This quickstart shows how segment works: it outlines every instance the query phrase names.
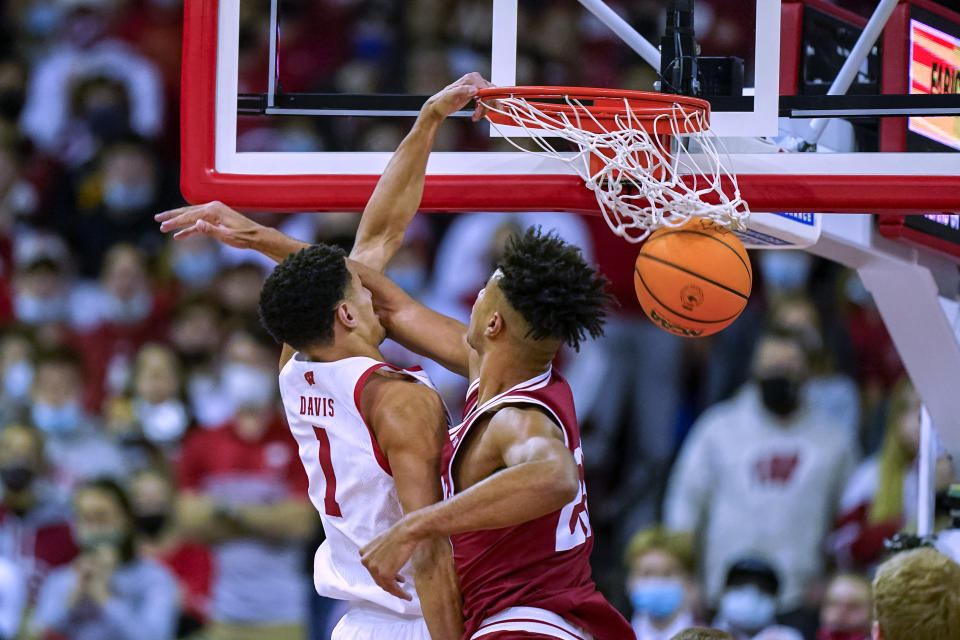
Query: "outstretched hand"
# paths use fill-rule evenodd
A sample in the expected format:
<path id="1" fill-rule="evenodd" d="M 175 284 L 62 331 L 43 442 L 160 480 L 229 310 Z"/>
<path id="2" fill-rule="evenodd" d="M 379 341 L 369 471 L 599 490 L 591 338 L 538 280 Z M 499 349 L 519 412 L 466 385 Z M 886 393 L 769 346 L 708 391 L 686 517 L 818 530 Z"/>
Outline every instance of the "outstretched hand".
<path id="1" fill-rule="evenodd" d="M 378 586 L 394 596 L 406 600 L 411 600 L 410 596 L 402 590 L 401 585 L 404 581 L 403 577 L 398 574 L 413 554 L 419 542 L 410 533 L 408 525 L 408 518 L 404 518 L 369 543 L 360 550 L 362 563 L 371 575 Z"/>
<path id="2" fill-rule="evenodd" d="M 207 203 L 168 210 L 156 215 L 155 220 L 161 223 L 161 232 L 175 231 L 174 238 L 181 239 L 197 234 L 212 237 L 230 246 L 238 248 L 249 248 L 254 235 L 261 226 L 221 202 L 215 201 Z"/>
<path id="3" fill-rule="evenodd" d="M 477 72 L 472 72 L 465 75 L 455 82 L 449 85 L 427 100 L 423 108 L 423 113 L 432 113 L 443 119 L 460 110 L 469 103 L 471 99 L 475 97 L 478 90 L 493 86 Z M 485 115 L 486 111 L 478 102 L 472 117 L 472 121 L 477 121 Z"/>

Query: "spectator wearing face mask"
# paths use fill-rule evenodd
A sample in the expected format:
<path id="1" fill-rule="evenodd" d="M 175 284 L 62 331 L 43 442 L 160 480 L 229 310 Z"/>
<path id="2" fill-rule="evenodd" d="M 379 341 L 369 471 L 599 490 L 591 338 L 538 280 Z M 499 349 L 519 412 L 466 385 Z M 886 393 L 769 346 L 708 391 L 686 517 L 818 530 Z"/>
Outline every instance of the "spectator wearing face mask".
<path id="1" fill-rule="evenodd" d="M 0 556 L 13 561 L 26 583 L 27 602 L 32 604 L 41 583 L 50 571 L 73 560 L 77 550 L 74 543 L 68 518 L 69 507 L 51 486 L 49 481 L 42 434 L 34 428 L 15 424 L 4 427 L 0 434 L 0 482 L 2 486 L 2 498 L 0 502 Z"/>
<path id="2" fill-rule="evenodd" d="M 874 606 L 874 620 L 871 632 L 871 640 L 955 640 L 960 637 L 960 565 L 932 548 L 921 548 L 896 554 L 880 566 L 873 582 Z"/>
<path id="3" fill-rule="evenodd" d="M 875 568 L 884 553 L 883 541 L 907 527 L 915 526 L 918 509 L 917 503 L 919 476 L 917 454 L 920 442 L 920 416 L 922 401 L 908 378 L 903 378 L 894 389 L 889 405 L 886 432 L 880 451 L 862 462 L 851 477 L 842 495 L 841 512 L 837 519 L 837 530 L 831 538 L 831 544 L 839 565 L 847 569 L 865 570 Z M 950 461 L 938 439 L 935 439 L 939 453 L 935 464 L 934 487 L 936 491 L 946 490 L 954 477 Z"/>
<path id="4" fill-rule="evenodd" d="M 41 589 L 31 625 L 35 635 L 54 634 L 67 640 L 169 640 L 174 637 L 177 603 L 177 591 L 175 581 L 161 565 L 139 557 L 134 538 L 134 517 L 126 494 L 118 484 L 108 479 L 96 479 L 83 484 L 74 494 L 75 534 L 82 552 L 69 567 L 63 567 L 50 574 Z"/>
<path id="5" fill-rule="evenodd" d="M 0 336 L 0 376 L 2 383 L 0 390 L 0 424 L 26 420 L 29 411 L 30 390 L 34 374 L 34 360 L 37 346 L 35 336 L 29 328 L 12 326 L 7 328 Z"/>
<path id="6" fill-rule="evenodd" d="M 185 535 L 213 546 L 216 566 L 210 611 L 212 640 L 248 639 L 301 640 L 306 616 L 307 579 L 302 570 L 304 544 L 316 525 L 316 515 L 307 498 L 307 481 L 296 446 L 276 405 L 276 348 L 269 349 L 251 329 L 235 333 L 227 344 L 222 391 L 234 408 L 234 416 L 220 428 L 194 430 L 185 441 L 178 464 L 178 483 L 182 490 L 178 508 L 179 521 Z"/>
<path id="7" fill-rule="evenodd" d="M 275 379 L 276 361 L 275 357 L 276 345 L 252 319 L 243 329 L 233 332 L 226 341 L 223 349 L 221 366 L 215 378 L 206 380 L 207 384 L 194 389 L 191 398 L 196 411 L 202 411 L 207 427 L 218 426 L 232 418 L 240 406 L 261 407 L 271 406 L 276 400 L 278 389 Z"/>
<path id="8" fill-rule="evenodd" d="M 127 439 L 143 439 L 169 453 L 179 448 L 181 439 L 192 422 L 192 417 L 184 400 L 181 369 L 175 353 L 170 347 L 156 343 L 148 343 L 139 350 L 134 362 L 131 393 L 107 402 L 107 413 L 114 417 L 113 424 Z"/>
<path id="9" fill-rule="evenodd" d="M 756 345 L 755 336 L 763 330 L 764 314 L 760 308 L 765 304 L 774 314 L 782 301 L 805 296 L 814 262 L 810 255 L 802 251 L 776 250 L 763 250 L 755 253 L 755 274 L 762 286 L 762 293 L 755 288 L 756 295 L 751 297 L 745 310 L 736 323 L 713 338 L 709 357 L 703 362 L 704 376 L 702 394 L 708 404 L 727 399 L 732 396 L 743 383 Z M 777 320 L 768 313 L 766 321 Z"/>
<path id="10" fill-rule="evenodd" d="M 779 580 L 775 571 L 767 562 L 754 558 L 744 558 L 733 563 L 727 574 L 724 590 L 719 602 L 717 617 L 713 623 L 714 627 L 729 632 L 735 640 L 803 640 L 802 636 L 796 629 L 776 624 L 777 597 L 779 589 Z"/>
<path id="11" fill-rule="evenodd" d="M 77 255 L 80 274 L 84 277 L 95 277 L 101 266 L 101 259 L 110 248 L 120 243 L 130 244 L 150 256 L 159 254 L 164 241 L 152 219 L 152 212 L 173 204 L 163 185 L 164 173 L 152 146 L 137 138 L 124 138 L 105 146 L 88 172 L 80 175 L 74 186 L 76 214 L 59 221 Z"/>
<path id="12" fill-rule="evenodd" d="M 817 632 L 816 640 L 869 640 L 872 617 L 871 586 L 867 578 L 859 574 L 846 573 L 835 576 L 828 584 L 820 614 L 820 626 Z"/>
<path id="13" fill-rule="evenodd" d="M 694 625 L 695 586 L 693 580 L 694 571 L 692 539 L 689 535 L 669 532 L 660 525 L 637 533 L 629 543 L 626 555 L 629 572 L 627 587 L 633 612 L 631 624 L 637 635 L 637 640 L 666 640 L 681 630 Z"/>
<path id="14" fill-rule="evenodd" d="M 186 540 L 178 529 L 175 516 L 176 490 L 169 476 L 157 469 L 148 468 L 138 472 L 131 477 L 129 490 L 135 525 L 139 552 L 142 557 L 154 559 L 165 566 L 177 580 L 180 593 L 180 615 L 177 636 L 181 637 L 199 629 L 205 624 L 208 616 L 213 567 L 213 561 L 210 549 L 206 546 Z"/>
<path id="15" fill-rule="evenodd" d="M 37 146 L 47 152 L 57 154 L 70 142 L 66 134 L 69 125 L 71 88 L 84 79 L 97 76 L 111 79 L 124 86 L 130 104 L 129 113 L 130 128 L 141 136 L 152 137 L 158 134 L 162 125 L 164 101 L 160 76 L 155 66 L 130 46 L 110 36 L 111 23 L 116 16 L 119 3 L 114 0 L 59 0 L 62 15 L 59 37 L 55 46 L 46 51 L 33 67 L 27 87 L 26 100 L 20 120 L 21 127 Z"/>
<path id="16" fill-rule="evenodd" d="M 224 266 L 220 243 L 214 239 L 200 234 L 179 240 L 169 239 L 165 249 L 171 271 L 176 277 L 179 284 L 189 295 L 206 292 L 210 287 Z"/>
<path id="17" fill-rule="evenodd" d="M 83 365 L 78 353 L 65 348 L 44 352 L 38 358 L 31 393 L 31 422 L 46 436 L 46 450 L 52 469 L 52 481 L 65 493 L 69 493 L 79 481 L 99 476 L 123 477 L 127 471 L 127 465 L 118 447 L 99 432 L 94 418 L 86 413 L 81 402 L 83 390 Z"/>
<path id="18" fill-rule="evenodd" d="M 673 530 L 695 533 L 702 553 L 706 595 L 710 604 L 718 603 L 728 567 L 739 558 L 761 554 L 773 563 L 781 582 L 780 610 L 786 612 L 802 608 L 804 591 L 822 572 L 824 565 L 822 544 L 837 511 L 839 498 L 854 461 L 855 448 L 849 434 L 821 414 L 807 411 L 800 402 L 808 371 L 807 352 L 793 334 L 771 329 L 760 336 L 751 368 L 753 380 L 742 387 L 732 399 L 713 406 L 698 418 L 680 451 L 670 479 L 664 507 L 666 524 Z"/>
<path id="19" fill-rule="evenodd" d="M 63 241 L 57 236 L 37 233 L 27 235 L 17 242 L 14 253 L 15 269 L 13 281 L 13 312 L 16 320 L 28 326 L 39 329 L 49 325 L 61 325 L 69 322 L 72 296 L 74 291 L 69 266 L 69 253 Z"/>
<path id="20" fill-rule="evenodd" d="M 861 417 L 859 388 L 853 378 L 838 369 L 837 352 L 851 351 L 851 347 L 841 330 L 825 335 L 820 316 L 810 297 L 804 294 L 793 294 L 779 298 L 769 311 L 771 324 L 795 333 L 805 346 L 810 358 L 810 376 L 805 385 L 803 402 L 813 411 L 820 411 L 838 423 L 852 435 L 856 435 L 860 427 Z M 840 349 L 833 343 L 840 343 Z M 848 353 L 851 360 L 853 353 Z M 835 339 L 829 340 L 832 334 Z"/>

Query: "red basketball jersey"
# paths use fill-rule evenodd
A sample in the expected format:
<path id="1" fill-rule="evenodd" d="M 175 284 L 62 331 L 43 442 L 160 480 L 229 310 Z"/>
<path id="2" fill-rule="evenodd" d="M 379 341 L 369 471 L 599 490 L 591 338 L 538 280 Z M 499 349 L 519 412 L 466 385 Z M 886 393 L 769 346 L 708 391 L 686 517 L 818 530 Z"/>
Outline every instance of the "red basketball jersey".
<path id="1" fill-rule="evenodd" d="M 469 638 L 486 618 L 504 609 L 516 606 L 537 607 L 554 612 L 593 635 L 596 640 L 620 640 L 636 638 L 631 626 L 598 592 L 591 578 L 590 557 L 593 546 L 593 536 L 588 514 L 579 431 L 571 391 L 563 377 L 551 369 L 543 374 L 518 385 L 478 406 L 478 381 L 469 387 L 462 423 L 452 431 L 444 452 L 444 492 L 449 499 L 454 493 L 452 468 L 461 444 L 478 418 L 508 405 L 537 405 L 543 408 L 563 430 L 565 442 L 575 459 L 580 471 L 580 488 L 576 497 L 562 509 L 518 525 L 493 530 L 475 531 L 451 536 L 455 562 L 464 601 L 465 638 Z"/>

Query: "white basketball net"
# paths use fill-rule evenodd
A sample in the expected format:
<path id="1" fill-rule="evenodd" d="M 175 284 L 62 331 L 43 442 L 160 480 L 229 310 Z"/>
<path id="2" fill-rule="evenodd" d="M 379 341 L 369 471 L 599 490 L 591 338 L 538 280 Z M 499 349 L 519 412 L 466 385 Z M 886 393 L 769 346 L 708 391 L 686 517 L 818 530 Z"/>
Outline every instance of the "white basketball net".
<path id="1" fill-rule="evenodd" d="M 573 109 L 573 118 L 564 112 L 546 113 L 522 97 L 484 99 L 481 103 L 490 110 L 510 118 L 536 143 L 540 150 L 528 150 L 518 144 L 495 123 L 490 122 L 516 149 L 535 154 L 545 153 L 568 164 L 594 193 L 604 218 L 613 232 L 631 242 L 640 242 L 660 226 L 680 226 L 693 217 L 709 218 L 732 229 L 743 230 L 749 213 L 748 204 L 741 198 L 736 179 L 721 162 L 720 139 L 710 131 L 700 110 L 685 110 L 675 102 L 671 108 L 656 107 L 655 125 L 669 125 L 675 149 L 663 149 L 655 136 L 644 129 L 634 108 L 624 99 L 625 114 L 616 116 L 615 127 L 606 127 L 577 99 L 564 95 L 565 102 Z M 580 151 L 572 155 L 558 151 L 547 141 L 547 136 L 562 138 L 575 144 Z M 581 120 L 591 120 L 603 132 L 594 133 L 581 128 Z M 591 156 L 600 157 L 599 170 L 591 171 Z M 724 178 L 732 188 L 732 198 L 721 188 Z M 690 143 L 695 143 L 697 154 L 689 152 Z"/>

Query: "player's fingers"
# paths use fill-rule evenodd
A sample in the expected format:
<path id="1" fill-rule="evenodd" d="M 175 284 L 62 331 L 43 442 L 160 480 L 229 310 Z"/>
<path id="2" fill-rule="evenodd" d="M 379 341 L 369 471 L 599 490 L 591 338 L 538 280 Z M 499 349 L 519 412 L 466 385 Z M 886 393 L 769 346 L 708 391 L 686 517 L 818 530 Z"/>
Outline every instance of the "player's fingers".
<path id="1" fill-rule="evenodd" d="M 382 583 L 377 583 L 389 593 L 404 600 L 412 600 L 411 596 L 404 592 L 397 583 L 403 579 L 398 577 L 399 581 L 387 580 Z"/>
<path id="2" fill-rule="evenodd" d="M 199 217 L 199 212 L 190 208 L 186 208 L 177 215 L 169 218 L 162 222 L 160 228 L 161 232 L 167 232 L 191 226 L 196 222 Z"/>
<path id="3" fill-rule="evenodd" d="M 484 103 L 479 99 L 477 99 L 475 106 L 474 112 L 471 118 L 473 122 L 477 122 L 481 119 L 486 116 L 488 109 Z"/>
<path id="4" fill-rule="evenodd" d="M 155 221 L 160 222 L 164 222 L 176 216 L 181 214 L 187 207 L 182 207 L 164 211 L 155 215 L 154 217 Z"/>
<path id="5" fill-rule="evenodd" d="M 367 557 L 362 558 L 362 563 L 368 571 L 376 584 L 385 591 L 399 598 L 406 600 L 411 600 L 411 597 L 400 588 L 399 584 L 405 580 L 400 576 L 395 574 L 394 579 L 385 578 L 379 571 L 371 568 Z"/>
<path id="6" fill-rule="evenodd" d="M 472 84 L 476 86 L 489 86 L 489 84 L 483 76 L 478 72 L 469 72 L 462 77 L 461 81 Z"/>
<path id="7" fill-rule="evenodd" d="M 176 240 L 181 240 L 199 233 L 195 224 L 192 226 L 178 231 L 172 236 Z"/>
<path id="8" fill-rule="evenodd" d="M 224 225 L 214 224 L 206 220 L 200 219 L 195 226 L 200 233 L 207 236 L 212 237 L 225 243 L 230 244 L 234 237 L 231 233 L 231 230 Z"/>
<path id="9" fill-rule="evenodd" d="M 472 117 L 472 121 L 476 122 L 486 117 L 490 109 L 488 103 L 478 98 L 476 102 L 474 113 Z"/>

